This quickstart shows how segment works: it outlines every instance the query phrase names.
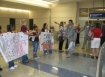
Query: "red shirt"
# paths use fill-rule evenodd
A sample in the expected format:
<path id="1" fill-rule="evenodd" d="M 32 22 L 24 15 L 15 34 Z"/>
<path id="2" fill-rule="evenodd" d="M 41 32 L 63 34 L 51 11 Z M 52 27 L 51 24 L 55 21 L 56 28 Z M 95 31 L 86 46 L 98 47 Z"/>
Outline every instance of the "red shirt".
<path id="1" fill-rule="evenodd" d="M 78 27 L 77 30 L 80 31 L 80 27 Z"/>
<path id="2" fill-rule="evenodd" d="M 100 38 L 102 33 L 102 30 L 99 28 L 94 28 L 93 30 L 92 28 L 93 35 L 94 33 L 94 38 Z"/>
<path id="3" fill-rule="evenodd" d="M 25 33 L 26 32 L 28 31 L 27 27 L 23 25 L 21 27 L 21 31 Z"/>

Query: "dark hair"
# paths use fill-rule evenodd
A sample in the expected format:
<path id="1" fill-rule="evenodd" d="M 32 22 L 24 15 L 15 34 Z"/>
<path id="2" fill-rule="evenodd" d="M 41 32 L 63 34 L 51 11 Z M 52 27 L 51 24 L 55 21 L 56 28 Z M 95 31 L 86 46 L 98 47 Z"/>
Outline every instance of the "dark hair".
<path id="1" fill-rule="evenodd" d="M 73 23 L 73 20 L 69 20 L 69 21 Z"/>
<path id="2" fill-rule="evenodd" d="M 12 24 L 10 24 L 11 29 L 12 27 L 16 27 Z"/>
<path id="3" fill-rule="evenodd" d="M 34 27 L 33 25 L 33 29 L 37 28 L 36 24 Z"/>
<path id="4" fill-rule="evenodd" d="M 64 27 L 63 26 L 63 21 L 61 21 L 60 24 L 60 26 Z"/>
<path id="5" fill-rule="evenodd" d="M 98 28 L 100 28 L 100 24 L 99 23 L 95 23 L 95 27 Z"/>
<path id="6" fill-rule="evenodd" d="M 46 22 L 45 24 L 44 22 L 42 30 L 43 29 L 45 29 L 47 24 Z"/>
<path id="7" fill-rule="evenodd" d="M 2 29 L 1 25 L 0 27 L 0 31 Z"/>
<path id="8" fill-rule="evenodd" d="M 12 24 L 8 25 L 7 26 L 7 32 L 12 32 L 12 28 L 14 27 L 14 28 L 16 27 Z"/>
<path id="9" fill-rule="evenodd" d="M 102 22 L 105 24 L 105 21 Z"/>

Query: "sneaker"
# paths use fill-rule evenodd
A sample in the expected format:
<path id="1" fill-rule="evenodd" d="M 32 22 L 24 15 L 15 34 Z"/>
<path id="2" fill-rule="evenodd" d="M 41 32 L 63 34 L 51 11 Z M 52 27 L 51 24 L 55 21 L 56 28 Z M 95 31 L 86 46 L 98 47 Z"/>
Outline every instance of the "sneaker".
<path id="1" fill-rule="evenodd" d="M 39 59 L 41 57 L 36 57 L 33 59 Z"/>
<path id="2" fill-rule="evenodd" d="M 18 66 L 19 65 L 14 65 L 14 68 L 17 68 Z"/>
<path id="3" fill-rule="evenodd" d="M 98 59 L 98 56 L 96 56 L 96 59 Z"/>
<path id="4" fill-rule="evenodd" d="M 12 70 L 16 69 L 13 67 L 8 68 L 11 70 Z"/>
<path id="5" fill-rule="evenodd" d="M 94 56 L 91 56 L 92 59 L 94 59 Z"/>
<path id="6" fill-rule="evenodd" d="M 44 54 L 47 55 L 47 53 Z"/>

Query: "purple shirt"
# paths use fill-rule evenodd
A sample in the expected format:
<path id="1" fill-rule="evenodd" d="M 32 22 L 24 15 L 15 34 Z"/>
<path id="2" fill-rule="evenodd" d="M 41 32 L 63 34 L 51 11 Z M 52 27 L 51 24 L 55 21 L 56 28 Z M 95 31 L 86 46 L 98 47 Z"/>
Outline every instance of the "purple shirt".
<path id="1" fill-rule="evenodd" d="M 21 31 L 24 33 L 28 31 L 27 27 L 23 25 L 21 27 Z"/>

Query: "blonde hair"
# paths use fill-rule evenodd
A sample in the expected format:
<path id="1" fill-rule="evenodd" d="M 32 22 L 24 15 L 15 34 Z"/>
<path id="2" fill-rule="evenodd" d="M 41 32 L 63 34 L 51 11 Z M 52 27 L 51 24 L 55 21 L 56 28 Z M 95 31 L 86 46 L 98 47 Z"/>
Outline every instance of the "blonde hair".
<path id="1" fill-rule="evenodd" d="M 24 19 L 20 21 L 22 22 L 20 23 L 24 24 L 26 21 L 26 19 Z"/>

